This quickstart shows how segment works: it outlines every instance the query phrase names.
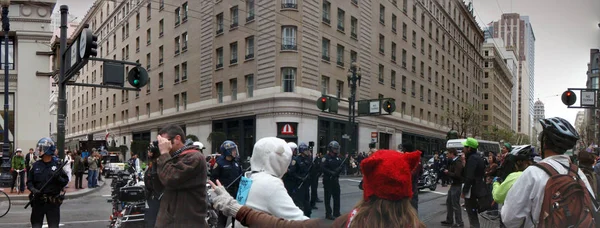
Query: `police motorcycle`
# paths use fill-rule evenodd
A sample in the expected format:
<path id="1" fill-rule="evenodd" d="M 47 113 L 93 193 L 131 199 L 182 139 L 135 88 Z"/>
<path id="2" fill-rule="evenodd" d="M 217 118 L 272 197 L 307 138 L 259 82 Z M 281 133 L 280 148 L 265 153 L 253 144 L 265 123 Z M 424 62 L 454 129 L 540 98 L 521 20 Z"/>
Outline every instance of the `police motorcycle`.
<path id="1" fill-rule="evenodd" d="M 113 205 L 111 217 L 110 218 L 109 228 L 124 228 L 145 227 L 144 214 L 146 206 L 146 192 L 143 180 L 143 176 L 136 172 L 131 166 L 127 172 L 119 172 L 111 184 L 112 189 L 111 194 L 111 198 L 107 201 Z"/>
<path id="2" fill-rule="evenodd" d="M 425 189 L 428 188 L 432 191 L 435 191 L 437 187 L 438 174 L 434 167 L 432 163 L 428 163 L 423 166 L 423 173 L 419 178 L 418 182 L 418 186 L 419 190 Z"/>

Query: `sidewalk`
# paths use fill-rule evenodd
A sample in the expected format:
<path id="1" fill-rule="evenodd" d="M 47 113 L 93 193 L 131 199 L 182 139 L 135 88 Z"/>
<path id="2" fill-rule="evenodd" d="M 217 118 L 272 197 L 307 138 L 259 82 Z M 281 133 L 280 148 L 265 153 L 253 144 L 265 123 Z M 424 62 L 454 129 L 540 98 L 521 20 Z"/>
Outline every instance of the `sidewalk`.
<path id="1" fill-rule="evenodd" d="M 75 177 L 73 176 L 71 180 L 65 189 L 66 192 L 65 197 L 67 199 L 73 199 L 81 197 L 87 195 L 96 191 L 103 187 L 106 181 L 106 178 L 102 177 L 102 181 L 98 181 L 98 188 L 88 188 L 87 183 L 86 174 L 83 175 L 82 185 L 83 189 L 75 189 Z M 29 199 L 28 197 L 30 193 L 26 186 L 24 193 L 18 194 L 17 192 L 11 193 L 10 187 L 2 189 L 3 191 L 9 195 L 12 204 L 17 204 L 15 205 L 23 204 L 23 205 L 27 203 Z"/>

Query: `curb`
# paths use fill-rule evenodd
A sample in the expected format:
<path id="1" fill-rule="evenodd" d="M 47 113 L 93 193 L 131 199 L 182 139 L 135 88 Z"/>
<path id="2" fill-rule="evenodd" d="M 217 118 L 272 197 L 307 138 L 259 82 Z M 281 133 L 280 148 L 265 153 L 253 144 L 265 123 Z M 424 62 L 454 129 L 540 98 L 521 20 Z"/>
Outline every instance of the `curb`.
<path id="1" fill-rule="evenodd" d="M 106 181 L 99 181 L 99 186 L 90 190 L 87 187 L 86 189 L 70 193 L 65 194 L 65 200 L 70 200 L 79 198 L 88 195 L 97 191 L 101 188 L 106 184 Z M 20 195 L 16 196 L 10 196 L 11 201 L 11 205 L 25 205 L 29 202 L 28 197 L 28 195 Z"/>

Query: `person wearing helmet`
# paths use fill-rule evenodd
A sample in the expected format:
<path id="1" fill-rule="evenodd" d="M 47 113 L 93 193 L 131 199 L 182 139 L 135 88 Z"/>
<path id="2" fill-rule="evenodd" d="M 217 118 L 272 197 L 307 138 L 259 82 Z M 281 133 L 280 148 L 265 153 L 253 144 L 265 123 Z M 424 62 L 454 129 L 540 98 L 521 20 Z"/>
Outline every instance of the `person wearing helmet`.
<path id="1" fill-rule="evenodd" d="M 288 194 L 293 198 L 296 205 L 300 205 L 299 204 L 296 200 L 297 199 L 295 196 L 296 189 L 299 185 L 299 183 L 297 183 L 297 178 L 296 178 L 292 175 L 292 171 L 293 164 L 297 156 L 297 149 L 298 147 L 296 143 L 292 142 L 288 142 L 287 145 L 289 146 L 292 151 L 292 160 L 291 160 L 289 165 L 287 171 L 282 178 L 284 185 L 287 190 Z"/>
<path id="2" fill-rule="evenodd" d="M 192 144 L 195 146 L 197 146 L 200 151 L 201 151 L 202 153 L 205 148 L 203 144 L 201 142 L 197 141 Z"/>
<path id="3" fill-rule="evenodd" d="M 305 216 L 310 217 L 311 213 L 310 198 L 309 190 L 310 186 L 310 178 L 309 176 L 312 165 L 312 156 L 307 144 L 301 142 L 297 149 L 299 154 L 292 160 L 292 164 L 289 172 L 291 177 L 295 179 L 296 187 L 295 185 L 294 192 L 295 192 L 293 196 L 294 201 L 299 208 L 303 210 Z"/>
<path id="4" fill-rule="evenodd" d="M 485 169 L 485 164 L 483 158 L 478 154 L 477 150 L 479 145 L 476 139 L 469 137 L 462 143 L 464 147 L 462 152 L 465 154 L 465 164 L 463 173 L 464 177 L 464 185 L 462 191 L 462 198 L 465 198 L 465 207 L 466 207 L 469 220 L 469 224 L 473 227 L 480 227 L 478 216 L 479 213 L 488 210 L 491 206 L 492 200 L 491 193 L 486 186 L 484 179 Z"/>
<path id="5" fill-rule="evenodd" d="M 554 171 L 560 174 L 576 173 L 568 170 L 570 169 L 577 170 L 577 175 L 584 184 L 586 188 L 585 193 L 593 191 L 584 173 L 571 162 L 569 156 L 564 153 L 575 146 L 580 137 L 574 127 L 567 120 L 557 117 L 538 120 L 542 127 L 542 131 L 539 135 L 539 139 L 541 147 L 541 157 L 544 159 L 539 163 L 528 167 L 515 182 L 512 187 L 508 192 L 505 203 L 501 210 L 501 215 L 502 221 L 506 227 L 534 227 L 541 223 L 540 215 L 544 201 L 545 189 L 550 176 L 547 172 Z M 572 200 L 577 200 L 584 203 L 579 196 L 573 196 Z M 573 214 L 584 213 L 583 210 L 577 212 L 572 211 Z M 568 225 L 573 225 L 578 228 L 580 224 L 565 224 Z M 590 201 L 595 201 L 593 194 Z M 569 202 L 562 203 L 568 205 Z"/>
<path id="6" fill-rule="evenodd" d="M 505 198 L 506 200 L 506 195 L 517 179 L 522 175 L 523 171 L 533 163 L 533 155 L 530 144 L 525 146 L 516 148 L 505 156 L 505 162 L 503 167 L 500 168 L 501 172 L 499 172 L 500 176 L 495 177 L 493 181 L 492 195 L 495 202 L 501 205 L 504 204 Z"/>
<path id="7" fill-rule="evenodd" d="M 324 188 L 326 215 L 326 219 L 333 220 L 341 215 L 340 210 L 340 193 L 339 176 L 342 170 L 343 161 L 339 158 L 340 148 L 340 144 L 336 141 L 331 141 L 326 148 L 328 153 L 322 160 L 321 168 L 323 172 L 323 182 Z M 330 201 L 333 197 L 333 210 L 332 212 Z"/>
<path id="8" fill-rule="evenodd" d="M 221 144 L 219 151 L 220 155 L 217 159 L 215 164 L 211 172 L 211 179 L 214 183 L 217 179 L 225 186 L 228 192 L 232 195 L 236 195 L 238 190 L 239 185 L 240 177 L 243 174 L 241 166 L 236 159 L 238 156 L 238 147 L 233 141 L 227 140 Z M 226 227 L 228 218 L 221 213 L 219 213 L 218 223 L 220 227 Z"/>
<path id="9" fill-rule="evenodd" d="M 56 150 L 54 143 L 50 138 L 41 138 L 37 144 L 37 149 L 42 157 L 33 164 L 31 172 L 29 172 L 26 184 L 28 189 L 33 195 L 31 204 L 32 210 L 30 220 L 32 227 L 37 228 L 42 228 L 44 217 L 45 215 L 48 227 L 59 227 L 60 219 L 60 206 L 64 197 L 59 194 L 68 183 L 68 176 L 61 167 L 60 163 L 53 158 Z M 53 180 L 52 177 L 57 172 L 59 172 Z"/>

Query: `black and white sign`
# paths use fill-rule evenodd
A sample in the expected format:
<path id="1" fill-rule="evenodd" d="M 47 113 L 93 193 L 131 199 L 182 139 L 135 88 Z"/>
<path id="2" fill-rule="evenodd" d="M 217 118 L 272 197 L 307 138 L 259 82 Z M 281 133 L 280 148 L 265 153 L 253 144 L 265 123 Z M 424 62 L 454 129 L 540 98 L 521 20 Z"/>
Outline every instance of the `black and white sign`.
<path id="1" fill-rule="evenodd" d="M 78 50 L 77 45 L 78 40 L 75 40 L 73 45 L 70 47 L 71 55 L 70 54 L 71 59 L 70 63 L 70 67 L 72 67 L 78 62 L 79 56 L 77 50 Z"/>
<path id="2" fill-rule="evenodd" d="M 581 91 L 581 106 L 595 106 L 595 91 Z"/>
<path id="3" fill-rule="evenodd" d="M 369 107 L 370 113 L 379 113 L 380 111 L 380 101 L 371 101 Z"/>

